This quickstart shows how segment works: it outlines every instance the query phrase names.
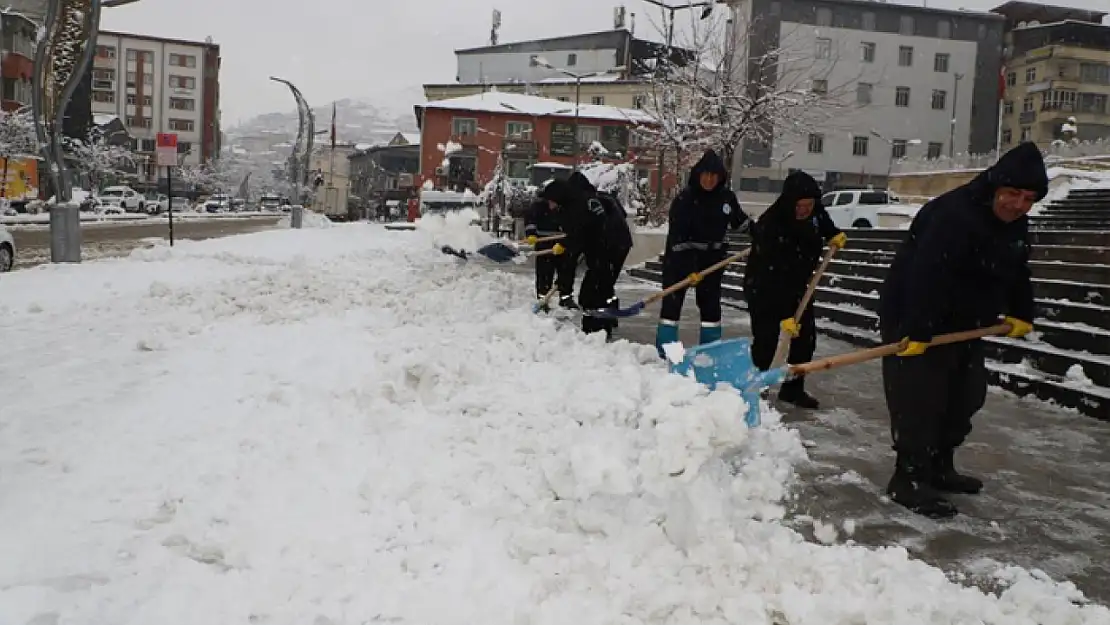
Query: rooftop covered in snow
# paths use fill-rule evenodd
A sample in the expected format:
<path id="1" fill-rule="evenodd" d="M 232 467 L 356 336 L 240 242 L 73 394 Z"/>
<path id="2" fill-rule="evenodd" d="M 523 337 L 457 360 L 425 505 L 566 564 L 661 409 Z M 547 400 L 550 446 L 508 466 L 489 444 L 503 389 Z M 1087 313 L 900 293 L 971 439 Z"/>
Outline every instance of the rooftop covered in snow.
<path id="1" fill-rule="evenodd" d="M 430 102 L 415 106 L 418 121 L 421 117 L 424 109 L 525 115 L 535 117 L 548 117 L 575 118 L 576 103 L 528 95 L 495 91 L 490 91 L 473 95 Z M 644 111 L 636 109 L 627 109 L 604 105 L 578 104 L 578 117 L 583 119 L 616 121 L 643 124 L 653 123 L 654 119 Z"/>

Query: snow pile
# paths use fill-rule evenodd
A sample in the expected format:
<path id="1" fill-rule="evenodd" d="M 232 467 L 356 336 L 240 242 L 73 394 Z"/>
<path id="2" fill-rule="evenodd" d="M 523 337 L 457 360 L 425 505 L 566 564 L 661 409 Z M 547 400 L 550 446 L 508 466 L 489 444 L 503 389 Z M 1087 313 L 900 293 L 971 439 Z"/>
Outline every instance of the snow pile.
<path id="1" fill-rule="evenodd" d="M 497 240 L 488 233 L 482 230 L 477 224 L 481 224 L 481 216 L 471 208 L 462 210 L 427 214 L 416 221 L 416 230 L 426 236 L 437 249 L 445 246 L 449 246 L 457 250 L 473 251 Z"/>
<path id="2" fill-rule="evenodd" d="M 531 313 L 531 279 L 458 264 L 436 251 L 430 222 L 407 236 L 360 224 L 321 230 L 286 230 L 144 250 L 127 259 L 14 273 L 0 282 L 0 332 L 6 338 L 0 389 L 0 623 L 193 623 L 650 624 L 1052 623 L 1057 625 L 1110 623 L 1110 611 L 1074 605 L 1075 591 L 1020 570 L 1004 571 L 1011 589 L 996 597 L 952 584 L 941 571 L 910 559 L 906 550 L 812 544 L 779 522 L 793 464 L 804 456 L 799 438 L 767 413 L 763 429 L 744 429 L 742 398 L 666 373 L 650 346 L 609 343 Z M 836 541 L 836 528 L 823 528 L 822 537 Z"/>
<path id="3" fill-rule="evenodd" d="M 325 229 L 334 227 L 335 224 L 325 216 L 321 214 L 306 208 L 302 212 L 302 229 Z M 279 220 L 277 224 L 278 228 L 291 228 L 291 215 L 287 215 Z"/>
<path id="4" fill-rule="evenodd" d="M 1035 205 L 1030 214 L 1036 215 L 1041 214 L 1042 210 L 1052 203 L 1066 198 L 1072 190 L 1077 190 L 1101 188 L 1110 188 L 1110 171 L 1096 171 L 1084 170 L 1061 167 L 1049 167 L 1047 171 L 1050 182 L 1049 192 L 1043 200 Z"/>

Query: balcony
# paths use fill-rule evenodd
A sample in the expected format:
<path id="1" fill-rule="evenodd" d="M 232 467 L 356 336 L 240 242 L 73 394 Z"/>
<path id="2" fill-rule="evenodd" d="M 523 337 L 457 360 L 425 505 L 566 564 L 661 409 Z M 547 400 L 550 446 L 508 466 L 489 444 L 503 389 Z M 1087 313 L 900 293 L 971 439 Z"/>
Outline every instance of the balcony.
<path id="1" fill-rule="evenodd" d="M 1024 111 L 1019 114 L 1019 123 L 1023 125 L 1027 125 L 1032 123 L 1036 121 L 1037 117 L 1037 111 Z"/>
<path id="2" fill-rule="evenodd" d="M 101 56 L 95 56 L 93 60 L 93 68 L 115 68 L 116 66 L 117 59 L 109 57 Z"/>
<path id="3" fill-rule="evenodd" d="M 1062 106 L 1044 110 L 1040 116 L 1039 121 L 1062 123 L 1073 117 L 1078 125 L 1091 124 L 1096 124 L 1100 125 L 1110 123 L 1110 114 L 1077 109 L 1073 106 L 1069 105 L 1065 107 Z"/>

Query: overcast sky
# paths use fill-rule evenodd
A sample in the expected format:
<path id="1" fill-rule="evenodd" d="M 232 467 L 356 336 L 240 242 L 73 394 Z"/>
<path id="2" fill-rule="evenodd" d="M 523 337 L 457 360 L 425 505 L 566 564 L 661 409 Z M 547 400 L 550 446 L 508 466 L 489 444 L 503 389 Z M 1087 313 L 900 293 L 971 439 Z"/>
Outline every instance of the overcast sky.
<path id="1" fill-rule="evenodd" d="M 654 39 L 660 13 L 642 0 L 143 0 L 136 4 L 104 11 L 102 28 L 201 41 L 209 35 L 222 47 L 221 95 L 224 126 L 231 126 L 256 114 L 292 108 L 288 91 L 267 79 L 274 74 L 295 82 L 314 106 L 347 97 L 367 98 L 405 110 L 412 104 L 390 94 L 428 82 L 453 82 L 455 74 L 453 50 L 487 44 L 492 8 L 502 10 L 501 42 L 612 29 L 613 7 L 623 3 L 629 12 L 637 14 L 637 35 Z M 986 10 L 1004 0 L 929 0 L 929 6 Z M 1099 5 L 1107 0 L 1062 0 L 1054 4 Z M 909 0 L 891 0 L 906 5 Z"/>

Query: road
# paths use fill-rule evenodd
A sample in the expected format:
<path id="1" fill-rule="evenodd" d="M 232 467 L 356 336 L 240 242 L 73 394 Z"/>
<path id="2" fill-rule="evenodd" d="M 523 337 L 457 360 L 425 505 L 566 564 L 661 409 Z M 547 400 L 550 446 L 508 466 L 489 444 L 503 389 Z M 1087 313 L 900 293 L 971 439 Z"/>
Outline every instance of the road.
<path id="1" fill-rule="evenodd" d="M 824 403 L 820 411 L 802 411 L 779 405 L 785 424 L 798 430 L 809 448 L 809 462 L 800 466 L 796 498 L 790 504 L 790 523 L 811 540 L 813 519 L 854 527 L 851 536 L 842 531 L 840 539 L 872 546 L 901 546 L 914 555 L 990 591 L 996 581 L 982 575 L 980 566 L 991 561 L 1042 570 L 1058 580 L 1070 580 L 1092 600 L 1110 604 L 1110 600 L 1110 513 L 1110 445 L 1110 424 L 997 391 L 990 393 L 987 404 L 974 420 L 974 431 L 957 456 L 957 466 L 987 481 L 983 495 L 952 498 L 963 514 L 950 521 L 936 522 L 914 515 L 889 501 L 884 492 L 893 464 L 888 419 L 882 395 L 880 366 L 875 362 L 811 377 L 807 388 Z M 616 338 L 652 345 L 658 312 L 657 305 L 638 317 L 621 321 Z M 734 308 L 725 308 L 725 338 L 751 336 L 746 312 Z M 617 289 L 623 303 L 630 303 L 656 291 L 650 284 L 623 277 Z M 698 328 L 697 310 L 691 294 L 685 304 L 681 334 L 687 344 L 696 343 Z M 817 357 L 854 351 L 856 347 L 821 337 Z M 527 273 L 532 269 L 525 264 L 509 271 Z"/>
<path id="2" fill-rule="evenodd" d="M 82 224 L 82 260 L 123 256 L 138 248 L 148 246 L 151 239 L 168 239 L 168 221 L 160 219 L 153 219 L 148 222 L 95 222 Z M 275 227 L 281 217 L 274 216 L 259 217 L 210 219 L 192 218 L 175 221 L 175 239 L 200 240 L 261 231 Z M 48 228 L 41 226 L 25 227 L 8 227 L 16 242 L 17 251 L 15 269 L 22 269 L 49 262 L 50 258 L 50 241 Z"/>

